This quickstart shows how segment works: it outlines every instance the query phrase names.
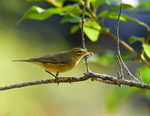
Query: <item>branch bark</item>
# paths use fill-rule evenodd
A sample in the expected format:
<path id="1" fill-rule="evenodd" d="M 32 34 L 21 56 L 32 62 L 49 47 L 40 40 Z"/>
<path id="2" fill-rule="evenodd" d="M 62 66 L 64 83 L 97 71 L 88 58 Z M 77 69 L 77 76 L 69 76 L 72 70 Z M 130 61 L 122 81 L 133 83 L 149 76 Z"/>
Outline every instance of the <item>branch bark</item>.
<path id="1" fill-rule="evenodd" d="M 150 89 L 150 84 L 146 84 L 142 82 L 136 82 L 131 80 L 127 80 L 123 79 L 108 75 L 104 74 L 100 74 L 92 72 L 86 72 L 84 76 L 80 77 L 59 77 L 58 79 L 59 83 L 67 83 L 78 82 L 85 81 L 91 78 L 92 81 L 97 81 L 109 84 L 118 85 L 118 86 L 122 85 L 126 85 L 131 87 L 135 87 L 143 89 Z M 56 84 L 58 83 L 54 80 L 56 79 L 47 79 L 45 80 L 39 80 L 35 81 L 27 82 L 16 84 L 0 87 L 0 91 L 2 91 L 16 88 L 20 88 L 30 86 L 36 85 L 47 84 L 51 84 L 56 83 Z"/>

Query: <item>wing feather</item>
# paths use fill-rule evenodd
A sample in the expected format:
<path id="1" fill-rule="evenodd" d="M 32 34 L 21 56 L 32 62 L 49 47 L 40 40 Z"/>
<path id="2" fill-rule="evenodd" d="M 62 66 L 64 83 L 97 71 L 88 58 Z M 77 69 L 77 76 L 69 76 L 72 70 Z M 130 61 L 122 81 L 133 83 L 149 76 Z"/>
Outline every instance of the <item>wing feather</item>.
<path id="1" fill-rule="evenodd" d="M 65 57 L 61 55 L 57 56 L 58 55 L 52 55 L 54 54 L 50 55 L 47 55 L 42 57 L 36 58 L 35 59 L 36 61 L 46 63 L 60 64 L 66 64 L 72 61 L 72 59 L 68 57 L 65 56 Z"/>

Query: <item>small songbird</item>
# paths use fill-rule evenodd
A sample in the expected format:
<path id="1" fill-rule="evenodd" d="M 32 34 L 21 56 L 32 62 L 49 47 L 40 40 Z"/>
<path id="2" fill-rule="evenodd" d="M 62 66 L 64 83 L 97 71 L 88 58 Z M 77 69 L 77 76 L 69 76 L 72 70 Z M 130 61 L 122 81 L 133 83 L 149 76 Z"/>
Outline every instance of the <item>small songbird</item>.
<path id="1" fill-rule="evenodd" d="M 14 62 L 20 61 L 23 62 L 28 62 L 32 63 L 37 64 L 44 68 L 46 72 L 47 72 L 53 76 L 57 79 L 59 74 L 59 73 L 68 71 L 74 68 L 78 63 L 81 59 L 83 57 L 88 54 L 90 54 L 92 57 L 93 53 L 91 52 L 89 52 L 82 48 L 75 48 L 67 51 L 63 51 L 55 54 L 52 54 L 36 58 L 33 58 L 25 60 L 14 60 Z M 56 75 L 55 75 L 50 72 L 56 72 Z"/>

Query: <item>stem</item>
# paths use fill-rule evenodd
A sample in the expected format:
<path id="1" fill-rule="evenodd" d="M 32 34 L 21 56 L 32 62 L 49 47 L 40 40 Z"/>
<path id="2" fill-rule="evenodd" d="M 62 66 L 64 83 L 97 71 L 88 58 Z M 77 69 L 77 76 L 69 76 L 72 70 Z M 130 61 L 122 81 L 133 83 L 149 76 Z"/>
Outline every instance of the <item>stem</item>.
<path id="1" fill-rule="evenodd" d="M 82 43 L 83 49 L 87 50 L 85 46 L 85 42 L 84 31 L 84 21 L 85 11 L 87 3 L 87 0 L 85 0 L 83 10 L 82 18 L 82 22 L 81 33 Z M 87 60 L 88 56 L 83 57 L 85 58 L 86 68 L 87 66 L 87 72 L 91 72 L 90 71 L 89 65 Z"/>

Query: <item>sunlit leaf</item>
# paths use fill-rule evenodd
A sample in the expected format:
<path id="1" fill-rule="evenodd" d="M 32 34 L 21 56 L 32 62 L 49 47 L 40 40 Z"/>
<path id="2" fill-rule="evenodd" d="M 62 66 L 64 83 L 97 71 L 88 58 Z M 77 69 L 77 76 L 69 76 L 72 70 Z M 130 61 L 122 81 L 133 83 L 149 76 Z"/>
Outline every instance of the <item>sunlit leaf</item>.
<path id="1" fill-rule="evenodd" d="M 138 41 L 142 42 L 143 44 L 145 40 L 145 39 L 146 38 L 142 37 L 131 36 L 129 39 L 129 43 L 132 44 Z"/>
<path id="2" fill-rule="evenodd" d="M 94 42 L 97 41 L 99 36 L 101 27 L 99 25 L 96 21 L 92 20 L 88 20 L 84 22 L 86 23 L 85 24 L 89 26 L 87 28 L 85 25 L 84 30 L 85 34 L 87 35 L 90 40 Z"/>
<path id="3" fill-rule="evenodd" d="M 100 6 L 100 5 L 104 5 L 105 4 L 110 5 L 110 4 L 109 0 L 90 0 L 90 2 L 93 8 L 96 8 Z"/>
<path id="4" fill-rule="evenodd" d="M 24 15 L 23 15 L 19 21 L 19 22 L 27 18 L 31 19 L 42 20 L 43 20 L 49 17 L 54 14 L 59 14 L 63 12 L 63 10 L 59 8 L 52 8 L 46 9 L 46 10 L 37 6 L 33 6 L 28 10 L 27 11 Z"/>
<path id="5" fill-rule="evenodd" d="M 146 55 L 150 58 L 150 44 L 146 45 L 144 45 L 144 51 Z"/>
<path id="6" fill-rule="evenodd" d="M 146 65 L 144 68 L 143 66 L 140 70 L 142 78 L 144 82 L 145 83 L 146 83 L 150 84 L 150 67 L 149 69 Z"/>
<path id="7" fill-rule="evenodd" d="M 71 33 L 74 34 L 75 33 L 80 29 L 79 25 L 74 25 L 71 29 Z"/>

